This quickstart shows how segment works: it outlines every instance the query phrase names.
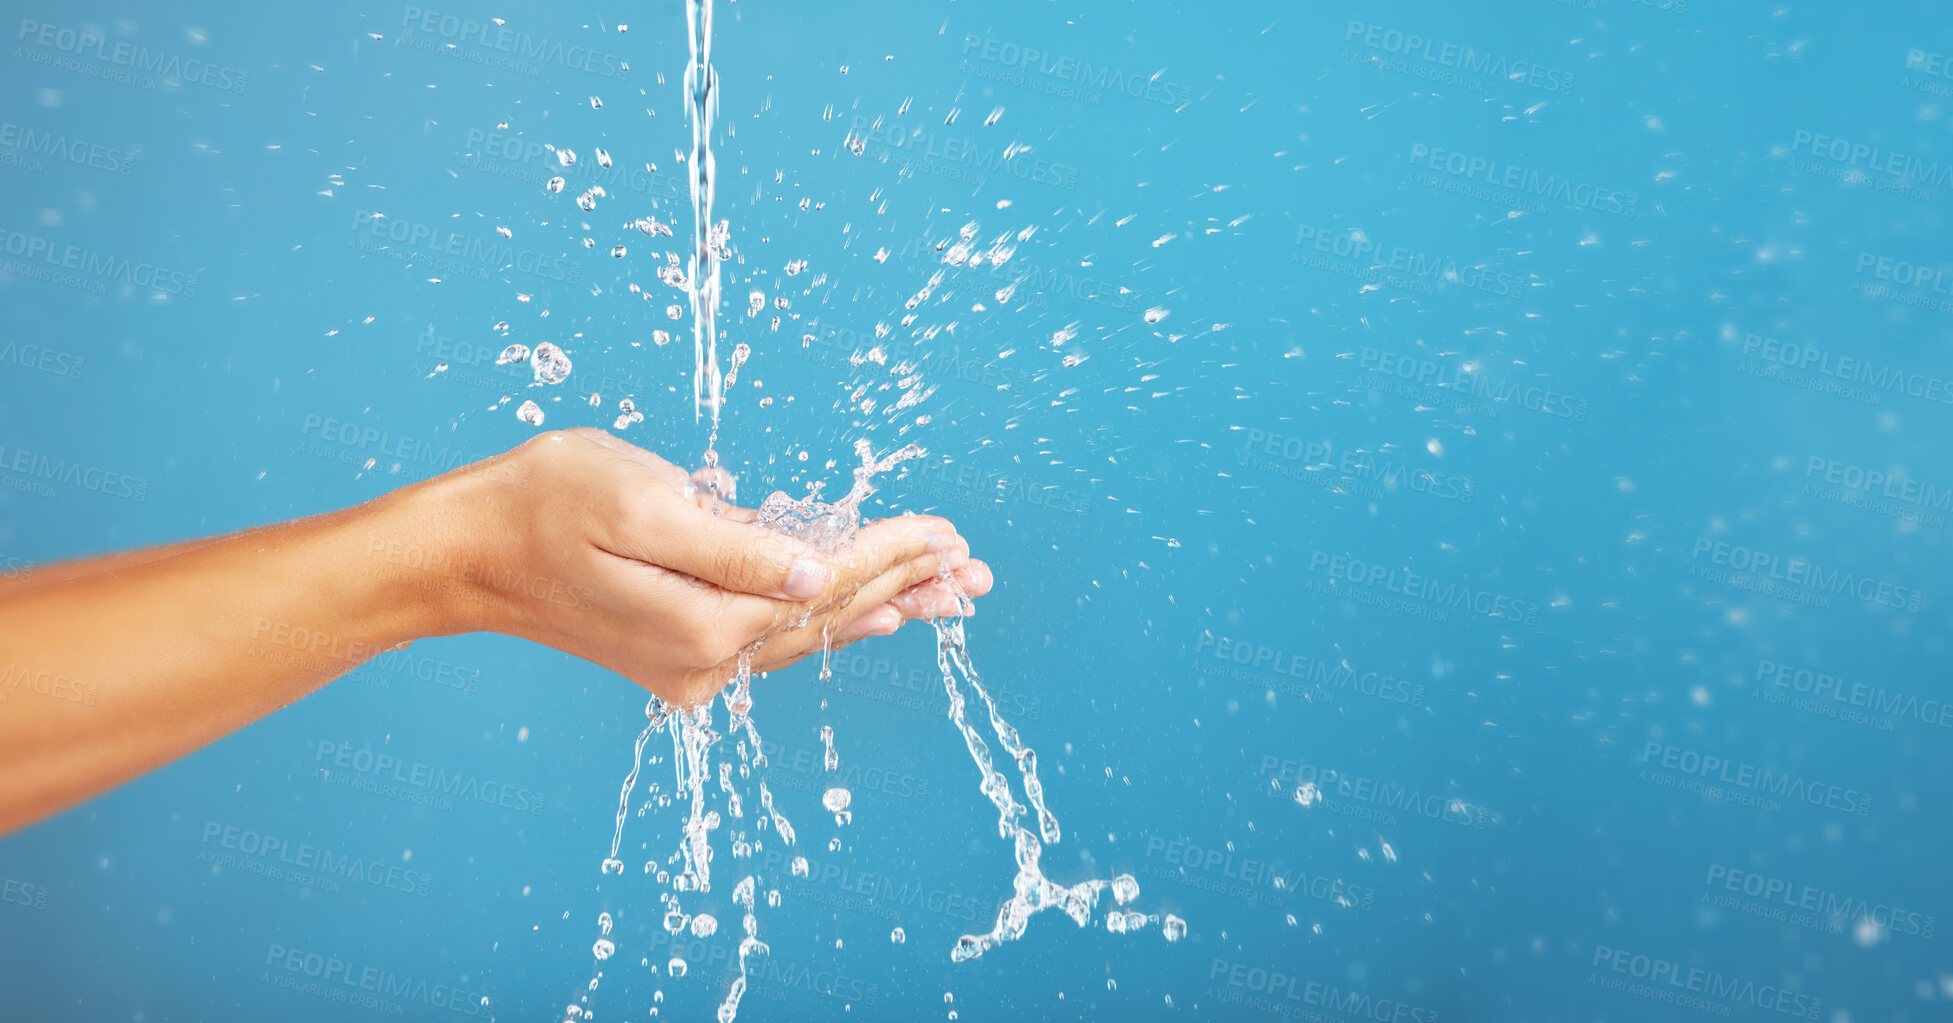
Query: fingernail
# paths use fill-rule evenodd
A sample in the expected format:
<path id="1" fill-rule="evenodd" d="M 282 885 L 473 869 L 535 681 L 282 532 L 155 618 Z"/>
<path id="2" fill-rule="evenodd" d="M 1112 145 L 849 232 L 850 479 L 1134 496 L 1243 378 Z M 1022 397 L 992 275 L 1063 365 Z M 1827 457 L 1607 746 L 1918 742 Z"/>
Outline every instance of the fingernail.
<path id="1" fill-rule="evenodd" d="M 832 573 L 826 564 L 816 557 L 803 555 L 794 559 L 782 590 L 787 596 L 797 599 L 810 599 L 823 593 L 831 581 Z"/>
<path id="2" fill-rule="evenodd" d="M 930 537 L 925 549 L 929 553 L 939 553 L 951 547 L 957 541 L 954 532 L 936 532 Z"/>

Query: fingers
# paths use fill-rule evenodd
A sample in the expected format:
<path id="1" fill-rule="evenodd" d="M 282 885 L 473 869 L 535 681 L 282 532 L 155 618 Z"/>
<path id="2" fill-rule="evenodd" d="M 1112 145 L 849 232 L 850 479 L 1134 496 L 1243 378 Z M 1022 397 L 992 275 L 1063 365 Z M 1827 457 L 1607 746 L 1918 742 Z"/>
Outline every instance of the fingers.
<path id="1" fill-rule="evenodd" d="M 859 529 L 854 544 L 834 556 L 837 578 L 835 589 L 822 607 L 858 603 L 858 597 L 872 587 L 882 595 L 863 607 L 881 603 L 905 587 L 934 575 L 936 559 L 928 556 L 947 552 L 962 544 L 948 521 L 932 516 L 906 516 L 878 521 Z M 903 575 L 908 581 L 888 590 L 890 576 Z"/>
<path id="2" fill-rule="evenodd" d="M 924 620 L 972 613 L 974 608 L 957 597 L 956 591 L 937 576 L 910 587 L 888 602 L 869 608 L 835 631 L 833 643 L 837 648 L 867 637 L 892 634 L 909 620 Z M 951 575 L 964 596 L 972 600 L 988 593 L 992 584 L 992 575 L 986 563 L 972 559 L 951 571 Z"/>
<path id="3" fill-rule="evenodd" d="M 677 571 L 732 592 L 796 601 L 808 601 L 828 591 L 837 574 L 810 547 L 790 537 L 707 511 L 668 487 L 654 485 L 634 488 L 619 513 L 621 520 L 610 529 L 610 552 Z"/>
<path id="4" fill-rule="evenodd" d="M 905 621 L 904 614 L 892 603 L 881 605 L 861 615 L 838 631 L 832 638 L 832 647 L 837 649 L 871 636 L 885 636 L 895 633 Z"/>

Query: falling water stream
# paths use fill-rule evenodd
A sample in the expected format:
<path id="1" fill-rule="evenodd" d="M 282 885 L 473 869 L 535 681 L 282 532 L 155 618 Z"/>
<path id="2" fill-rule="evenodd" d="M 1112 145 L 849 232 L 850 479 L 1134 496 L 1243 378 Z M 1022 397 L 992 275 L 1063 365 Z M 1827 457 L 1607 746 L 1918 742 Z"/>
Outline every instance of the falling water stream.
<path id="1" fill-rule="evenodd" d="M 778 905 L 778 889 L 749 867 L 770 840 L 793 848 L 796 834 L 765 782 L 766 755 L 751 713 L 755 644 L 740 654 L 735 671 L 719 695 L 727 713 L 725 733 L 714 730 L 712 700 L 694 708 L 676 707 L 653 695 L 646 707 L 647 722 L 635 741 L 632 765 L 620 789 L 611 849 L 601 866 L 606 877 L 626 872 L 620 851 L 631 802 L 644 765 L 651 735 L 662 728 L 671 737 L 671 790 L 652 780 L 637 815 L 680 802 L 687 812 L 678 845 L 661 864 L 653 859 L 642 866 L 660 885 L 665 930 L 704 939 L 716 934 L 718 922 L 707 913 L 686 914 L 683 902 L 712 889 L 714 832 L 724 828 L 735 867 L 734 903 L 743 911 L 738 971 L 717 1011 L 718 1023 L 733 1023 L 747 988 L 749 959 L 771 951 L 759 936 L 755 895 L 766 884 L 768 905 Z M 1001 713 L 971 660 L 963 624 L 974 605 L 945 567 L 940 576 L 957 598 L 957 614 L 932 621 L 949 716 L 981 774 L 980 790 L 998 810 L 999 836 L 1011 843 L 1017 870 L 1011 890 L 988 933 L 962 935 L 949 954 L 953 962 L 965 962 L 1023 934 L 1032 915 L 1056 907 L 1082 927 L 1089 924 L 1101 894 L 1109 889 L 1115 904 L 1104 920 L 1113 933 L 1132 933 L 1161 918 L 1122 908 L 1139 896 L 1139 884 L 1129 873 L 1062 886 L 1043 875 L 1043 848 L 1060 840 L 1060 824 L 1046 803 L 1034 752 Z M 720 265 L 730 258 L 730 223 L 712 220 L 716 173 L 710 140 L 718 104 L 716 72 L 711 64 L 712 0 L 687 0 L 690 58 L 684 80 L 692 137 L 690 187 L 695 242 L 687 285 L 693 314 L 695 418 L 711 412 L 704 465 L 718 467 L 717 438 L 723 395 L 751 350 L 739 344 L 729 374 L 722 378 L 717 356 L 717 315 L 721 294 Z M 760 507 L 758 523 L 829 555 L 852 545 L 861 523 L 860 504 L 874 492 L 874 477 L 926 453 L 913 443 L 878 458 L 866 437 L 854 442 L 858 462 L 849 491 L 831 504 L 822 501 L 819 481 L 801 499 L 775 492 Z M 1015 763 L 1024 801 L 994 762 L 990 743 L 970 721 L 968 691 L 976 700 L 998 747 Z M 596 989 L 604 962 L 616 953 L 612 914 L 604 912 L 592 951 L 599 964 L 589 986 Z M 845 788 L 829 787 L 822 802 L 841 825 L 850 819 L 850 795 Z M 823 725 L 824 768 L 831 773 L 839 766 L 832 728 Z M 689 971 L 676 946 L 664 969 L 675 980 Z M 1185 923 L 1168 913 L 1161 922 L 1168 941 L 1183 935 Z M 804 877 L 807 860 L 794 855 L 789 870 Z M 588 1009 L 573 1003 L 566 1018 L 588 1019 Z M 715 760 L 714 751 L 729 737 L 734 749 Z M 827 677 L 829 648 L 823 632 L 822 677 Z M 707 808 L 715 779 L 720 808 Z M 927 395 L 914 388 L 904 402 Z M 967 247 L 974 225 L 963 232 Z"/>

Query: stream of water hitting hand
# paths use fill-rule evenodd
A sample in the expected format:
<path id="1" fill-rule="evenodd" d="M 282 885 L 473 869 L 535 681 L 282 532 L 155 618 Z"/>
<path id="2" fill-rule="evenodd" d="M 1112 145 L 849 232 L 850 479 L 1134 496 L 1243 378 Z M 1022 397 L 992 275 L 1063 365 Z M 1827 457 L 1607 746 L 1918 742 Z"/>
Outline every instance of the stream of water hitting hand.
<path id="1" fill-rule="evenodd" d="M 938 579 L 957 596 L 958 614 L 933 621 L 950 716 L 983 776 L 981 790 L 999 810 L 999 834 L 1012 842 L 1018 869 L 1011 897 L 1003 903 L 990 933 L 963 936 L 951 953 L 952 961 L 966 961 L 1022 934 L 1032 914 L 1055 907 L 1085 927 L 1100 894 L 1109 889 L 1121 906 L 1138 895 L 1138 885 L 1130 875 L 1062 887 L 1044 876 L 1039 863 L 1044 846 L 1060 840 L 1059 822 L 1046 806 L 1034 753 L 1001 715 L 968 656 L 963 623 L 974 606 L 945 567 Z M 690 187 L 695 244 L 689 270 L 695 354 L 694 421 L 711 411 L 711 432 L 705 456 L 707 466 L 717 466 L 716 442 L 726 383 L 717 360 L 717 315 L 721 294 L 721 264 L 729 255 L 729 226 L 712 221 L 716 172 L 711 142 L 718 101 L 718 78 L 711 62 L 712 0 L 686 0 L 690 55 L 684 81 L 692 136 Z M 677 871 L 655 871 L 673 890 L 665 895 L 665 926 L 675 937 L 686 925 L 678 895 L 711 891 L 711 835 L 723 818 L 704 807 L 713 751 L 723 737 L 711 727 L 711 702 L 690 710 L 671 706 L 653 695 L 646 707 L 647 724 L 635 741 L 633 765 L 621 788 L 611 849 L 601 868 L 605 876 L 624 873 L 620 853 L 624 825 L 651 733 L 667 728 L 673 742 L 674 795 L 689 804 L 682 840 L 668 861 Z M 803 500 L 775 492 L 760 507 L 759 523 L 829 554 L 851 545 L 860 523 L 860 505 L 874 490 L 873 477 L 925 452 L 912 444 L 877 460 L 865 437 L 854 445 L 861 462 L 849 492 L 830 505 L 820 501 L 818 483 Z M 738 740 L 738 773 L 742 781 L 765 769 L 766 757 L 751 716 L 752 659 L 761 647 L 757 642 L 740 656 L 735 674 L 721 694 L 729 715 L 728 734 Z M 738 972 L 716 1014 L 719 1023 L 733 1023 L 747 986 L 749 957 L 771 951 L 757 936 L 755 875 L 747 874 L 735 885 L 734 900 L 744 912 Z M 1028 810 L 1017 801 L 1007 778 L 994 767 L 988 744 L 968 722 L 963 686 L 978 696 L 998 743 L 1014 761 L 1038 828 L 1035 834 L 1019 822 Z M 790 851 L 795 844 L 794 828 L 778 810 L 763 777 L 756 780 L 762 813 L 753 820 L 757 833 L 770 829 Z M 722 762 L 718 779 L 732 820 L 744 819 L 743 799 L 732 782 L 733 762 Z M 748 859 L 760 849 L 765 837 L 737 831 L 733 843 L 734 859 Z M 1120 933 L 1154 920 L 1150 916 L 1113 910 L 1107 926 Z M 610 915 L 605 913 L 596 952 L 600 962 L 612 953 Z M 677 978 L 685 973 L 683 960 L 673 955 L 668 973 Z M 793 873 L 805 875 L 805 859 L 794 857 Z M 733 376 L 746 349 L 742 344 L 734 356 Z M 835 769 L 829 732 L 828 771 Z M 823 630 L 823 674 L 826 678 L 826 634 Z M 1167 916 L 1169 941 L 1177 919 Z"/>

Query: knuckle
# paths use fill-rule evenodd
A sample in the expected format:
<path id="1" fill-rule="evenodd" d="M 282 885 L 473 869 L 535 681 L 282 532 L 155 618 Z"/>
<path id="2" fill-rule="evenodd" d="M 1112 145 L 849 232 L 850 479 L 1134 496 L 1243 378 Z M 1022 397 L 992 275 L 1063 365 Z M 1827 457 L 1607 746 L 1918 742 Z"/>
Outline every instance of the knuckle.
<path id="1" fill-rule="evenodd" d="M 712 553 L 713 566 L 725 587 L 743 591 L 760 582 L 760 572 L 756 560 L 746 548 L 735 543 L 720 543 Z"/>

